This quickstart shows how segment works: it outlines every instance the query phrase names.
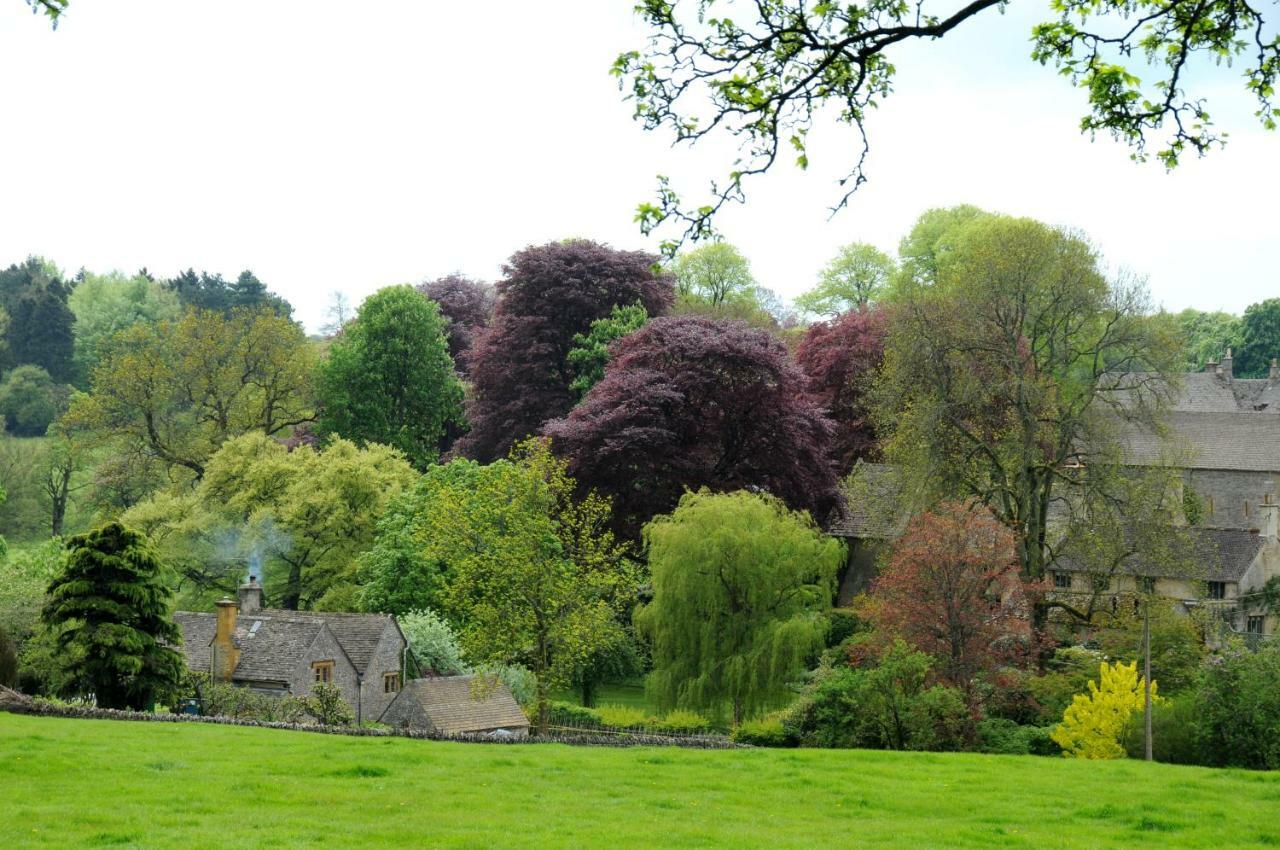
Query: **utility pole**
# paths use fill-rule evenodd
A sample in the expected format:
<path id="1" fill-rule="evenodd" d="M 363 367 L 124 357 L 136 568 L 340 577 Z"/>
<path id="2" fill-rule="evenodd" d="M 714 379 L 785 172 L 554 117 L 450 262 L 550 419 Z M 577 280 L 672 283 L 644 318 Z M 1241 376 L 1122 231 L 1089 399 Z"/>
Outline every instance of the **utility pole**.
<path id="1" fill-rule="evenodd" d="M 1152 712 L 1151 673 L 1150 620 L 1150 614 L 1151 594 L 1147 593 L 1145 598 L 1143 632 L 1144 656 L 1144 689 L 1145 761 L 1153 761 Z"/>

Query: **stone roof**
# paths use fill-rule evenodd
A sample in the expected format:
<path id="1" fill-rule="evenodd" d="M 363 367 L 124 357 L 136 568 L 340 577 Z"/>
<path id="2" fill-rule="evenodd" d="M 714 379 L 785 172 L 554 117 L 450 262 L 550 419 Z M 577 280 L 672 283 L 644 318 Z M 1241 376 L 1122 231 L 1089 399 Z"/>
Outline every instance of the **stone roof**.
<path id="1" fill-rule="evenodd" d="M 1235 379 L 1227 380 L 1225 376 L 1210 372 L 1198 372 L 1182 375 L 1180 393 L 1174 400 L 1172 410 L 1180 412 L 1214 413 L 1251 412 L 1280 413 L 1280 383 L 1264 379 Z"/>
<path id="2" fill-rule="evenodd" d="M 902 534 L 910 515 L 903 505 L 902 485 L 895 468 L 887 464 L 859 462 L 842 484 L 843 505 L 834 510 L 828 519 L 827 532 L 833 536 L 847 538 L 892 539 Z"/>
<path id="3" fill-rule="evenodd" d="M 1195 561 L 1202 571 L 1193 578 L 1211 581 L 1239 582 L 1265 546 L 1266 540 L 1254 530 L 1213 528 L 1196 528 L 1189 530 L 1193 537 Z M 1124 574 L 1157 578 L 1182 578 L 1187 576 L 1169 575 L 1137 556 L 1124 563 L 1121 569 Z M 1064 556 L 1058 559 L 1053 566 L 1054 570 L 1070 572 L 1085 572 L 1084 566 Z"/>
<path id="4" fill-rule="evenodd" d="M 486 731 L 503 728 L 528 728 L 529 721 L 505 684 L 492 678 L 474 685 L 475 675 L 414 679 L 405 684 L 403 694 L 396 699 L 415 699 L 437 730 L 445 734 L 458 734 Z"/>
<path id="5" fill-rule="evenodd" d="M 1280 417 L 1268 413 L 1252 412 L 1216 413 L 1176 411 L 1168 415 L 1167 422 L 1175 451 L 1186 451 L 1190 456 L 1175 465 L 1198 469 L 1210 469 L 1269 472 L 1280 471 Z M 1167 445 L 1160 436 L 1143 428 L 1131 427 L 1124 434 L 1128 461 L 1136 465 L 1151 465 L 1164 461 Z"/>
<path id="6" fill-rule="evenodd" d="M 323 627 L 327 628 L 342 647 L 359 674 L 363 676 L 385 628 L 392 619 L 389 615 L 291 611 L 272 609 L 262 609 L 237 616 L 236 638 L 242 653 L 234 675 L 234 679 L 257 681 L 288 681 Z M 173 618 L 183 632 L 183 651 L 190 669 L 204 671 L 210 668 L 210 646 L 216 631 L 217 614 L 196 612 L 176 612 Z"/>

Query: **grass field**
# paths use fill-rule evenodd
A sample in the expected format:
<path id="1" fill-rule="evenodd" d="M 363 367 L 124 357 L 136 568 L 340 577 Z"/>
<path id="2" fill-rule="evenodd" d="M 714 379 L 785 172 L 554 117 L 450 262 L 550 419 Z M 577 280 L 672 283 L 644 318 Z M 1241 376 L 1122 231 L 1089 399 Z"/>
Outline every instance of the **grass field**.
<path id="1" fill-rule="evenodd" d="M 0 713 L 0 847 L 254 847 L 818 847 L 1021 847 L 1025 848 L 1240 847 L 1280 845 L 1280 775 L 1131 763 L 1085 763 L 1047 758 L 839 751 L 729 751 L 575 748 L 559 745 L 488 745 L 345 737 L 235 727 L 35 718 Z"/>

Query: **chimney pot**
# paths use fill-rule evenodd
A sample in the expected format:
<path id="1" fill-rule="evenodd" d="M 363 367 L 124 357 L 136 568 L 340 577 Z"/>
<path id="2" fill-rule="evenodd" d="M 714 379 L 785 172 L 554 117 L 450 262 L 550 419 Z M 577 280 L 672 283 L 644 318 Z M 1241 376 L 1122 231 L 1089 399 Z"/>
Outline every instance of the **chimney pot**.
<path id="1" fill-rule="evenodd" d="M 245 614 L 256 612 L 262 609 L 262 586 L 258 583 L 256 575 L 250 575 L 248 582 L 240 586 L 237 591 L 240 613 Z"/>
<path id="2" fill-rule="evenodd" d="M 1229 346 L 1219 366 L 1219 372 L 1229 383 L 1233 378 L 1233 357 L 1232 350 Z"/>
<path id="3" fill-rule="evenodd" d="M 1280 363 L 1277 358 L 1272 357 L 1270 364 L 1268 377 L 1271 382 L 1280 381 Z"/>

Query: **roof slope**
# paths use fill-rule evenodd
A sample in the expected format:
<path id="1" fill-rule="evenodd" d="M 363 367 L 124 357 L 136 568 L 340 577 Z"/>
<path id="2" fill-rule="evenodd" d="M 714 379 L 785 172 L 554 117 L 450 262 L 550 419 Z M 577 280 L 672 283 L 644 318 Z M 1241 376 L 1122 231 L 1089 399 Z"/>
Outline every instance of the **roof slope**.
<path id="1" fill-rule="evenodd" d="M 887 464 L 859 462 L 842 484 L 843 505 L 835 510 L 828 519 L 827 532 L 832 536 L 850 538 L 892 539 L 902 534 L 910 513 L 905 509 L 901 481 L 895 468 Z"/>
<path id="2" fill-rule="evenodd" d="M 1242 529 L 1197 528 L 1189 530 L 1193 537 L 1194 559 L 1202 571 L 1194 576 L 1170 575 L 1136 555 L 1121 566 L 1122 574 L 1167 578 L 1192 578 L 1210 581 L 1239 582 L 1267 542 L 1257 531 Z M 1052 569 L 1071 572 L 1085 572 L 1083 566 L 1067 557 L 1061 557 L 1055 563 Z"/>
<path id="3" fill-rule="evenodd" d="M 304 662 L 308 651 L 325 625 L 321 622 L 306 619 L 262 618 L 251 615 L 240 619 L 237 625 L 236 636 L 242 653 L 234 674 L 235 679 L 254 681 L 290 681 L 300 664 Z"/>
<path id="4" fill-rule="evenodd" d="M 491 679 L 473 684 L 475 675 L 428 678 L 412 680 L 404 685 L 409 697 L 417 701 L 435 727 L 444 734 L 456 734 L 485 731 L 502 728 L 521 728 L 529 726 L 529 721 L 504 683 Z"/>
<path id="5" fill-rule="evenodd" d="M 1268 472 L 1280 471 L 1280 417 L 1273 414 L 1256 412 L 1198 413 L 1175 411 L 1168 415 L 1168 424 L 1175 449 L 1185 449 L 1191 456 L 1177 465 L 1195 469 L 1211 469 Z M 1168 444 L 1160 436 L 1145 428 L 1129 427 L 1122 433 L 1128 461 L 1137 465 L 1155 465 L 1165 460 Z"/>

